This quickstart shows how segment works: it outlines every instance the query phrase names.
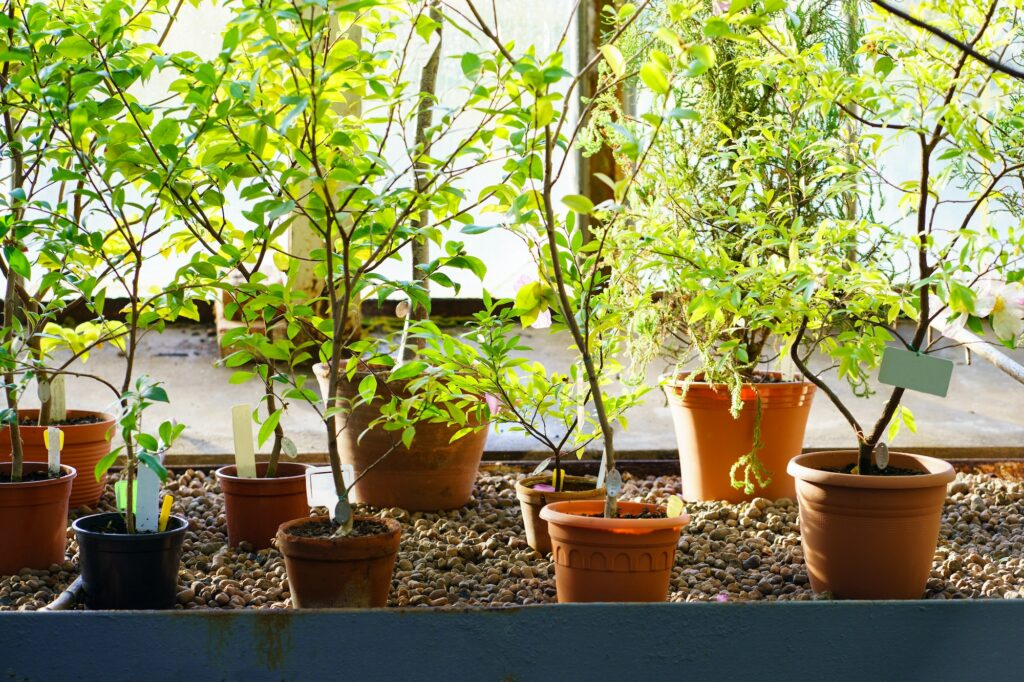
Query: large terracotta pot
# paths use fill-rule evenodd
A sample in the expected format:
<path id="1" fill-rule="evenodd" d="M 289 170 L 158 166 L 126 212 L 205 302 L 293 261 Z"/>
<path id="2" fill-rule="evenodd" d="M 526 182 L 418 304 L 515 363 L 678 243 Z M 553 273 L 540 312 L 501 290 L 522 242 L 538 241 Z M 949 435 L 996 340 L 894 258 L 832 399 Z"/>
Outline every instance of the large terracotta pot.
<path id="1" fill-rule="evenodd" d="M 435 511 L 461 508 L 470 500 L 488 432 L 485 428 L 450 442 L 460 427 L 439 423 L 420 422 L 416 426 L 416 432 L 410 449 L 401 444 L 399 431 L 387 431 L 380 427 L 367 431 L 369 424 L 380 416 L 379 410 L 382 399 L 375 399 L 371 405 L 361 405 L 349 414 L 338 416 L 340 454 L 342 463 L 353 465 L 357 476 L 372 466 L 371 470 L 356 483 L 350 494 L 350 501 L 381 507 L 397 507 L 412 511 Z M 339 378 L 339 393 L 344 399 L 355 399 L 360 381 L 368 374 L 359 371 L 350 382 L 346 377 Z M 314 367 L 323 394 L 327 395 L 327 365 L 319 364 Z M 391 384 L 391 390 L 400 395 L 404 389 L 401 384 Z M 398 447 L 381 459 L 398 442 Z"/>
<path id="2" fill-rule="evenodd" d="M 888 466 L 919 470 L 926 473 L 919 475 L 889 476 L 865 476 L 824 471 L 822 467 L 839 468 L 856 461 L 856 451 L 829 451 L 800 455 L 789 462 L 789 473 L 796 479 L 803 550 L 812 589 L 818 592 L 829 592 L 840 599 L 914 599 L 922 597 L 930 572 L 938 537 L 947 484 L 956 477 L 952 465 L 942 460 L 913 454 L 891 453 Z"/>
<path id="3" fill-rule="evenodd" d="M 118 511 L 87 516 L 75 520 L 72 525 L 79 544 L 79 560 L 86 604 L 90 609 L 117 610 L 171 609 L 175 606 L 179 571 L 185 536 L 188 530 L 187 519 L 175 515 L 169 516 L 167 529 L 161 532 L 127 534 L 122 516 Z"/>
<path id="4" fill-rule="evenodd" d="M 75 480 L 72 488 L 69 507 L 73 509 L 83 506 L 95 507 L 103 492 L 106 481 L 106 474 L 97 482 L 94 473 L 97 463 L 111 451 L 111 438 L 114 433 L 115 418 L 111 414 L 81 410 L 67 410 L 67 419 L 75 419 L 88 416 L 95 416 L 103 420 L 96 423 L 59 426 L 64 433 L 64 444 L 61 454 L 61 463 L 69 465 L 82 473 Z M 48 462 L 48 452 L 44 442 L 45 427 L 21 425 L 20 429 L 26 461 Z M 10 462 L 10 427 L 4 426 L 0 431 L 0 462 Z M 19 419 L 38 419 L 39 409 L 23 409 L 18 411 Z"/>
<path id="5" fill-rule="evenodd" d="M 67 530 L 68 501 L 77 472 L 73 467 L 62 465 L 64 475 L 57 479 L 16 483 L 0 483 L 0 575 L 12 575 L 24 568 L 45 569 L 64 562 Z M 47 470 L 46 463 L 25 462 L 22 469 L 25 474 Z M 2 463 L 0 473 L 10 476 L 11 463 Z"/>
<path id="6" fill-rule="evenodd" d="M 216 470 L 216 476 L 224 496 L 229 544 L 234 547 L 243 542 L 250 543 L 255 550 L 269 548 L 280 524 L 309 514 L 306 492 L 305 473 L 308 467 L 301 463 L 279 462 L 277 468 L 277 476 L 273 478 L 264 478 L 268 463 L 258 463 L 256 467 L 258 478 L 242 478 L 237 476 L 236 465 L 226 466 Z"/>
<path id="7" fill-rule="evenodd" d="M 675 564 L 675 553 L 681 530 L 691 520 L 685 515 L 669 518 L 635 519 L 610 519 L 602 517 L 604 501 L 565 501 L 549 504 L 541 510 L 541 518 L 547 521 L 553 547 L 557 596 L 559 602 L 660 602 L 667 598 L 672 569 Z M 645 510 L 665 510 L 659 506 L 633 502 L 619 502 L 620 514 L 638 514 Z"/>
<path id="8" fill-rule="evenodd" d="M 517 481 L 515 487 L 517 497 L 520 502 L 524 528 L 528 544 L 539 553 L 546 554 L 553 551 L 547 525 L 540 515 L 541 509 L 550 503 L 573 500 L 603 500 L 607 494 L 604 487 L 596 488 L 596 479 L 591 477 L 565 476 L 565 487 L 581 487 L 586 489 L 555 492 L 534 490 L 533 486 L 540 483 L 551 483 L 551 475 L 539 475 L 524 478 Z"/>
<path id="9" fill-rule="evenodd" d="M 731 397 L 727 386 L 693 381 L 684 395 L 681 387 L 686 373 L 664 383 L 676 435 L 679 454 L 683 498 L 690 501 L 724 500 L 736 503 L 758 497 L 773 499 L 795 496 L 794 480 L 785 472 L 790 458 L 801 453 L 806 425 L 815 390 L 814 384 L 806 382 L 764 383 L 746 385 L 742 390 L 743 408 L 736 419 L 730 413 Z M 731 485 L 730 469 L 736 460 L 752 451 L 758 396 L 761 400 L 761 438 L 763 445 L 757 454 L 771 474 L 771 484 L 749 495 Z"/>
<path id="10" fill-rule="evenodd" d="M 395 519 L 370 517 L 356 517 L 356 521 L 365 520 L 377 521 L 388 527 L 385 534 L 336 538 L 295 536 L 289 530 L 309 523 L 326 521 L 327 517 L 308 517 L 283 523 L 277 533 L 278 547 L 284 557 L 292 603 L 295 608 L 365 608 L 386 606 L 396 557 L 401 541 L 401 527 Z"/>

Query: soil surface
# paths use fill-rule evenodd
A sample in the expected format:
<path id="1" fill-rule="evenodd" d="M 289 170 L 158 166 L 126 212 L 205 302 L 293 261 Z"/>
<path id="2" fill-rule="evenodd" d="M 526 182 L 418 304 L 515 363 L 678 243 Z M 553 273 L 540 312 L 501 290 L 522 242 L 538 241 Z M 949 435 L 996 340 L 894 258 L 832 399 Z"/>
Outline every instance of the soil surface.
<path id="1" fill-rule="evenodd" d="M 44 469 L 31 472 L 24 473 L 21 482 L 36 482 L 50 480 L 55 480 L 61 478 L 67 474 L 62 470 L 56 474 L 50 474 L 48 470 Z M 11 476 L 7 473 L 0 473 L 0 483 L 11 483 Z"/>
<path id="2" fill-rule="evenodd" d="M 393 607 L 450 608 L 496 608 L 556 601 L 554 568 L 549 555 L 541 555 L 527 546 L 514 485 L 521 474 L 483 472 L 478 476 L 473 499 L 462 509 L 441 513 L 413 513 L 397 508 L 379 510 L 356 504 L 354 512 L 397 519 L 403 528 L 388 604 Z M 667 597 L 668 601 L 771 601 L 828 599 L 828 594 L 815 594 L 810 588 L 800 540 L 798 510 L 793 500 L 756 498 L 748 503 L 685 503 L 692 522 L 681 533 Z M 949 484 L 936 551 L 923 599 L 1024 599 L 1024 464 L 973 465 Z M 174 496 L 173 512 L 188 519 L 178 588 L 177 609 L 290 608 L 291 602 L 283 559 L 275 548 L 255 552 L 249 547 L 228 548 L 222 495 L 212 472 L 185 470 L 172 474 L 165 488 Z M 35 610 L 53 600 L 78 575 L 77 542 L 70 532 L 66 561 L 38 570 L 23 569 L 18 575 L 0 577 L 0 610 Z M 679 476 L 641 477 L 625 473 L 622 500 L 664 504 L 668 496 L 680 494 Z M 96 511 L 115 511 L 110 485 L 96 510 L 73 510 L 73 517 Z"/>
<path id="3" fill-rule="evenodd" d="M 646 509 L 639 514 L 624 514 L 620 508 L 615 518 L 620 519 L 662 519 L 667 518 L 667 513 L 660 511 L 653 511 L 649 509 Z M 598 518 L 603 517 L 603 514 L 580 514 L 580 516 L 584 516 L 590 518 Z"/>
<path id="4" fill-rule="evenodd" d="M 924 475 L 927 473 L 916 469 L 905 468 L 889 466 L 884 469 L 879 468 L 876 464 L 872 464 L 871 469 L 866 475 L 875 476 L 913 476 Z M 820 470 L 837 473 L 853 474 L 857 466 L 854 462 L 842 467 L 824 467 Z"/>
<path id="5" fill-rule="evenodd" d="M 53 421 L 48 425 L 55 426 L 68 426 L 85 425 L 101 423 L 105 420 L 95 415 L 87 415 L 85 416 L 62 420 Z M 38 418 L 19 418 L 19 425 L 24 426 L 38 426 Z"/>
<path id="6" fill-rule="evenodd" d="M 287 534 L 298 537 L 309 537 L 328 538 L 334 536 L 338 526 L 329 520 L 308 523 L 289 529 Z M 351 531 L 347 537 L 362 537 L 387 534 L 388 529 L 384 523 L 370 520 L 355 520 Z"/>

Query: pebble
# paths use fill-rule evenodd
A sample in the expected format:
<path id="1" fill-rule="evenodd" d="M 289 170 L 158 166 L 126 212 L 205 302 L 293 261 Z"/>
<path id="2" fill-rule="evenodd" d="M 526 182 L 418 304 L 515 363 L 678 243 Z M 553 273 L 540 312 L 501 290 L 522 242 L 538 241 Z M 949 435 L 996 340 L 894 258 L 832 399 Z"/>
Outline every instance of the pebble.
<path id="1" fill-rule="evenodd" d="M 496 607 L 555 602 L 554 567 L 551 561 L 528 547 L 513 487 L 516 475 L 480 473 L 474 497 L 466 507 L 441 514 L 357 507 L 362 513 L 381 513 L 403 524 L 401 547 L 393 576 L 389 606 L 435 608 Z M 686 503 L 691 521 L 679 540 L 668 601 L 735 601 L 814 600 L 828 597 L 811 592 L 800 544 L 798 510 L 793 500 L 756 498 L 748 503 Z M 1024 483 L 987 474 L 959 474 L 949 488 L 937 549 L 924 598 L 1024 598 L 1024 531 L 1021 509 L 1024 505 Z M 253 552 L 250 547 L 228 548 L 222 496 L 211 472 L 187 470 L 170 480 L 167 487 L 175 497 L 174 513 L 189 516 L 177 596 L 178 608 L 290 608 L 290 595 L 281 554 L 274 548 Z M 68 561 L 42 570 L 22 569 L 17 575 L 0 578 L 0 610 L 35 610 L 52 601 L 77 576 L 77 544 L 69 531 Z M 680 491 L 678 477 L 636 477 L 624 475 L 623 498 L 654 503 Z M 113 511 L 113 497 L 108 491 L 96 510 Z M 82 508 L 71 516 L 90 512 Z"/>

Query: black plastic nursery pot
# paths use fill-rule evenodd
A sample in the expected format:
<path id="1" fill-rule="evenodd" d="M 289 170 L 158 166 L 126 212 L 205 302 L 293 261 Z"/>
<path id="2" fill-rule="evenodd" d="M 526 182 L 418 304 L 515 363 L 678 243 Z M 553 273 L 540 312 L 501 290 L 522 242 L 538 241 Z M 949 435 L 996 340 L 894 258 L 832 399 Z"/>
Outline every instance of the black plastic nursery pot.
<path id="1" fill-rule="evenodd" d="M 163 532 L 128 534 L 124 531 L 124 521 L 120 513 L 104 513 L 80 518 L 73 523 L 79 545 L 79 560 L 86 606 L 91 609 L 112 610 L 135 609 L 170 609 L 175 605 L 183 541 L 188 525 L 184 518 L 172 515 L 168 521 L 168 529 Z"/>

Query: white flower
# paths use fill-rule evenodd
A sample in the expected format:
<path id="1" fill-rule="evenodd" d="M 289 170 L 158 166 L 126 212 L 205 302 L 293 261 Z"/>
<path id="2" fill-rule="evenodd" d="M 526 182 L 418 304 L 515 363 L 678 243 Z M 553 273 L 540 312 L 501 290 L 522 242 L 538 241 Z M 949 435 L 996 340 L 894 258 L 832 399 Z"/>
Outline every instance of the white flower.
<path id="1" fill-rule="evenodd" d="M 1024 332 L 1024 285 L 1019 282 L 1008 283 L 989 280 L 982 283 L 974 302 L 974 315 L 982 318 L 989 317 L 994 331 L 998 338 L 1015 342 Z"/>

